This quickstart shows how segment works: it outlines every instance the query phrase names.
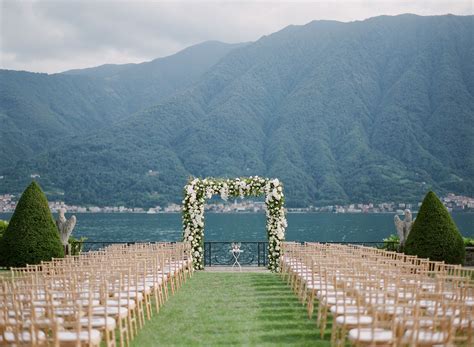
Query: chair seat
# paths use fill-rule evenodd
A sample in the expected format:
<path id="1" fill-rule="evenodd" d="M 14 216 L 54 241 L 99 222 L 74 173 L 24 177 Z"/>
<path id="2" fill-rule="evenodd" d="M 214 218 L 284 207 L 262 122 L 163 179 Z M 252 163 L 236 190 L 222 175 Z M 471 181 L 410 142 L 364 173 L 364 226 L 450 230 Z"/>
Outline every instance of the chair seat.
<path id="1" fill-rule="evenodd" d="M 320 284 L 319 282 L 311 283 L 313 282 L 308 282 L 306 285 L 307 288 L 313 290 L 320 290 L 327 287 L 325 284 Z"/>
<path id="2" fill-rule="evenodd" d="M 365 301 L 367 304 L 378 305 L 386 304 L 391 305 L 389 304 L 393 305 L 395 304 L 395 300 L 394 299 L 376 298 L 366 298 Z"/>
<path id="3" fill-rule="evenodd" d="M 397 295 L 398 298 L 401 299 L 413 299 L 414 295 L 414 293 L 410 292 L 398 292 Z"/>
<path id="4" fill-rule="evenodd" d="M 92 317 L 91 320 L 91 325 L 93 328 L 97 328 L 102 329 L 104 328 L 108 330 L 114 330 L 116 327 L 116 320 L 111 317 Z M 89 319 L 88 317 L 84 317 L 80 319 L 80 322 L 82 327 L 87 327 L 89 324 Z"/>
<path id="5" fill-rule="evenodd" d="M 332 290 L 324 290 L 326 289 L 318 291 L 317 295 L 319 298 L 330 297 L 342 296 L 346 293 L 344 291 Z"/>
<path id="6" fill-rule="evenodd" d="M 402 315 L 411 314 L 412 310 L 406 307 L 388 304 L 389 305 L 380 306 L 376 308 L 376 311 L 382 313 L 390 315 Z"/>
<path id="7" fill-rule="evenodd" d="M 12 332 L 6 331 L 3 336 L 6 342 L 13 343 L 16 341 L 16 337 L 18 337 L 18 341 L 19 340 L 23 342 L 31 342 L 35 340 L 35 339 L 39 341 L 44 341 L 46 340 L 46 336 L 44 332 L 40 331 L 39 330 L 35 337 L 32 341 L 32 337 L 29 331 L 25 331 L 21 332 L 19 336 Z"/>
<path id="8" fill-rule="evenodd" d="M 374 319 L 370 316 L 364 315 L 356 316 L 350 315 L 344 316 L 346 315 L 343 315 L 336 317 L 336 323 L 340 325 L 353 325 L 351 326 L 358 325 L 367 325 L 372 324 L 373 320 Z"/>
<path id="9" fill-rule="evenodd" d="M 418 304 L 419 307 L 422 308 L 434 307 L 435 306 L 439 303 L 436 302 L 438 301 L 430 300 L 423 299 L 416 302 L 414 301 L 410 301 L 410 304 L 414 305 Z"/>
<path id="10" fill-rule="evenodd" d="M 361 313 L 365 313 L 366 309 L 362 307 L 354 306 L 345 306 L 347 305 L 339 306 L 334 305 L 330 307 L 330 312 L 335 315 L 354 314 Z"/>
<path id="11" fill-rule="evenodd" d="M 474 327 L 474 323 L 472 320 L 465 318 L 466 319 L 462 319 L 458 317 L 457 317 L 453 319 L 452 324 L 455 328 L 463 328 Z"/>
<path id="12" fill-rule="evenodd" d="M 424 318 L 418 318 L 416 321 L 418 326 L 423 328 L 424 327 L 429 327 L 433 326 L 434 322 L 435 321 L 431 318 L 428 317 Z M 401 323 L 406 327 L 413 327 L 415 323 L 415 319 L 403 319 L 401 316 L 400 318 L 396 318 L 395 321 Z"/>
<path id="13" fill-rule="evenodd" d="M 439 344 L 444 343 L 448 336 L 449 335 L 443 332 L 439 332 L 428 330 L 416 330 L 418 331 L 411 330 L 407 330 L 402 339 L 408 343 L 411 342 L 421 344 L 428 344 L 430 345 L 435 344 Z"/>
<path id="14" fill-rule="evenodd" d="M 130 286 L 130 291 L 136 291 L 136 290 L 140 292 L 145 292 L 147 295 L 151 293 L 151 286 L 145 285 L 146 286 L 140 285 L 138 286 Z"/>
<path id="15" fill-rule="evenodd" d="M 344 299 L 342 299 L 335 297 L 329 297 L 321 299 L 321 303 L 325 305 L 330 305 L 343 304 L 352 305 L 356 304 L 356 301 L 353 299 L 348 298 Z"/>
<path id="16" fill-rule="evenodd" d="M 78 311 L 75 309 L 71 307 L 67 307 L 63 308 L 59 307 L 60 308 L 54 308 L 53 310 L 55 315 L 58 316 L 70 316 L 76 314 Z"/>
<path id="17" fill-rule="evenodd" d="M 89 304 L 95 306 L 99 305 L 99 300 L 97 299 L 91 299 L 93 300 L 85 299 L 78 299 L 74 302 L 76 302 L 76 304 L 81 304 L 83 306 L 88 306 Z"/>
<path id="18" fill-rule="evenodd" d="M 101 340 L 101 336 L 100 331 L 93 329 L 90 332 L 86 331 L 77 332 L 69 331 L 59 331 L 57 335 L 59 342 L 73 342 L 78 340 L 82 342 L 85 342 L 93 344 L 99 344 Z"/>
<path id="19" fill-rule="evenodd" d="M 60 317 L 55 317 L 54 319 L 43 317 L 41 318 L 36 318 L 34 321 L 36 326 L 43 327 L 50 327 L 54 325 L 56 323 L 60 325 L 64 324 L 64 319 Z M 28 326 L 33 322 L 30 320 L 28 320 L 24 322 L 24 326 Z"/>
<path id="20" fill-rule="evenodd" d="M 128 308 L 130 310 L 134 310 L 136 306 L 136 304 L 134 300 L 133 299 L 119 298 L 121 299 L 118 298 L 114 299 L 107 299 L 107 301 L 106 303 L 108 307 L 115 307 L 119 306 Z"/>
<path id="21" fill-rule="evenodd" d="M 432 315 L 443 316 L 451 317 L 454 316 L 459 316 L 460 312 L 460 310 L 458 309 L 447 308 L 437 307 L 428 307 L 427 312 Z"/>
<path id="22" fill-rule="evenodd" d="M 156 279 L 158 280 L 148 280 L 147 278 L 146 285 L 149 286 L 151 288 L 156 288 L 157 286 L 161 286 L 163 283 L 163 279 L 161 278 Z"/>
<path id="23" fill-rule="evenodd" d="M 138 293 L 135 291 L 128 291 L 130 292 L 126 292 L 114 293 L 113 297 L 116 298 L 120 297 L 121 298 L 131 298 L 135 299 L 135 297 L 138 301 L 142 301 L 143 299 L 143 294 L 139 292 Z"/>
<path id="24" fill-rule="evenodd" d="M 378 328 L 373 329 L 371 328 L 356 328 L 350 330 L 348 336 L 350 341 L 368 343 L 372 342 L 379 343 L 386 343 L 392 341 L 393 337 L 392 331 L 384 329 Z"/>
<path id="25" fill-rule="evenodd" d="M 125 307 L 119 306 L 112 307 L 114 306 L 108 307 L 106 308 L 102 306 L 98 306 L 93 308 L 92 313 L 95 315 L 104 315 L 107 311 L 107 315 L 114 316 L 119 316 L 120 318 L 124 318 L 128 316 L 128 314 L 129 310 Z"/>

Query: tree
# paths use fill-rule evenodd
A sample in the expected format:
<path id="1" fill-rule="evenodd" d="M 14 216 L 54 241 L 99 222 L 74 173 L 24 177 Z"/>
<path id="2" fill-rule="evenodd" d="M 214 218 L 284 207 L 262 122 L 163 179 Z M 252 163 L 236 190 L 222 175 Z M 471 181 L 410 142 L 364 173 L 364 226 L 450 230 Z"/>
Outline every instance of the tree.
<path id="1" fill-rule="evenodd" d="M 3 234 L 5 231 L 8 225 L 8 222 L 3 220 L 0 220 L 0 239 L 2 238 Z"/>
<path id="2" fill-rule="evenodd" d="M 0 241 L 0 251 L 2 255 L 4 266 L 15 267 L 39 263 L 43 260 L 49 260 L 54 257 L 63 257 L 64 253 L 53 217 L 49 209 L 47 199 L 37 182 L 32 182 L 23 193 L 2 239 Z"/>
<path id="3" fill-rule="evenodd" d="M 465 249 L 463 239 L 449 213 L 445 207 L 433 191 L 429 191 L 425 197 L 421 206 L 417 217 L 414 223 L 405 245 L 405 253 L 437 261 L 444 261 L 450 264 L 463 264 L 465 259 Z"/>

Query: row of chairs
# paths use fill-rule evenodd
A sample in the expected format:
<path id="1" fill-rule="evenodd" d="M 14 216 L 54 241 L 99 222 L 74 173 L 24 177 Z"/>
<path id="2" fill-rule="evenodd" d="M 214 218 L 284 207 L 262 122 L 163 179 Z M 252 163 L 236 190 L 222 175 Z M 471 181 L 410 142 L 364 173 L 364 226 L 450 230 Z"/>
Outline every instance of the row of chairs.
<path id="1" fill-rule="evenodd" d="M 280 260 L 281 274 L 307 308 L 310 319 L 317 304 L 317 325 L 323 338 L 330 316 L 332 320 L 331 341 L 333 346 L 343 346 L 349 341 L 354 346 L 444 346 L 457 345 L 474 346 L 474 271 L 463 267 L 369 247 L 350 245 L 311 243 L 302 244 L 287 242 L 282 245 L 283 254 Z"/>
<path id="2" fill-rule="evenodd" d="M 10 278 L 0 280 L 0 345 L 17 346 L 98 346 L 102 343 L 109 347 L 115 346 L 117 333 L 120 346 L 129 346 L 130 342 L 155 312 L 159 312 L 160 308 L 170 295 L 174 294 L 193 273 L 191 249 L 188 243 L 138 243 L 131 245 L 113 245 L 97 251 L 92 251 L 75 256 L 70 256 L 20 268 L 12 268 Z"/>

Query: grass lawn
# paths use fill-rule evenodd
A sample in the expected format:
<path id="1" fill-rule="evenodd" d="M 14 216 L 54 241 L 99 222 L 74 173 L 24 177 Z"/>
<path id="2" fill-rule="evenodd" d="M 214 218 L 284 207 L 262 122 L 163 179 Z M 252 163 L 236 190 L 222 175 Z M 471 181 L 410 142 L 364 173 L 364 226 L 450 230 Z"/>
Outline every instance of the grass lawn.
<path id="1" fill-rule="evenodd" d="M 309 320 L 305 309 L 278 275 L 269 273 L 218 273 L 200 271 L 196 273 L 161 309 L 159 314 L 155 314 L 151 321 L 147 321 L 144 328 L 132 342 L 132 346 L 168 346 L 172 345 L 193 346 L 243 345 L 250 346 L 278 345 L 285 346 L 329 346 L 329 328 L 325 340 L 320 339 L 315 323 L 315 319 Z"/>

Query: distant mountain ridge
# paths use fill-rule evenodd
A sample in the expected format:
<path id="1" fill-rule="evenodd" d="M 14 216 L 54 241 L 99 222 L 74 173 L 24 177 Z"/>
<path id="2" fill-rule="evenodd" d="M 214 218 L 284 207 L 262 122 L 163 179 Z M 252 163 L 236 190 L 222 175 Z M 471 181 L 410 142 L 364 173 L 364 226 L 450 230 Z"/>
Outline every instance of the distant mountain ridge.
<path id="1" fill-rule="evenodd" d="M 288 206 L 374 201 L 419 201 L 428 189 L 474 195 L 474 16 L 446 16 L 426 17 L 403 15 L 392 17 L 384 16 L 356 22 L 315 21 L 303 26 L 290 26 L 278 32 L 227 52 L 192 83 L 178 92 L 172 92 L 153 106 L 83 137 L 70 140 L 64 147 L 48 151 L 33 161 L 21 161 L 3 170 L 7 190 L 22 187 L 31 171 L 40 173 L 43 184 L 53 190 L 64 192 L 67 202 L 99 204 L 125 204 L 131 206 L 149 206 L 180 200 L 184 183 L 189 176 L 239 176 L 256 175 L 277 177 L 284 181 Z M 101 82 L 112 73 L 103 71 Z M 122 71 L 112 71 L 123 76 Z"/>
<path id="2" fill-rule="evenodd" d="M 22 71 L 0 70 L 0 160 L 5 166 L 9 166 L 19 159 L 24 159 L 49 149 L 62 140 L 74 136 L 81 136 L 125 118 L 135 112 L 159 102 L 172 94 L 184 89 L 193 83 L 213 65 L 230 51 L 246 44 L 228 44 L 215 41 L 209 41 L 188 48 L 171 56 L 139 64 L 107 65 L 85 69 L 68 71 L 58 74 L 31 73 Z"/>

